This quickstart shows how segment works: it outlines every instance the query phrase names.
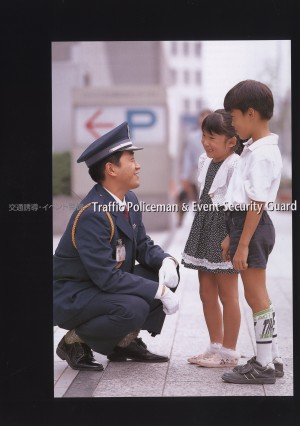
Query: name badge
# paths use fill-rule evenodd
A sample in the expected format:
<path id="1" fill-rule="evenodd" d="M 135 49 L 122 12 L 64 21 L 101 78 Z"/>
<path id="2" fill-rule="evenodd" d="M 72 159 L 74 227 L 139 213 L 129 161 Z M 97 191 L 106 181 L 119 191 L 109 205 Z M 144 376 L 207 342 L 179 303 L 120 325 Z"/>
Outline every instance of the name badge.
<path id="1" fill-rule="evenodd" d="M 122 243 L 122 239 L 120 239 L 117 241 L 116 254 L 116 261 L 118 262 L 125 261 L 126 255 L 125 245 Z"/>

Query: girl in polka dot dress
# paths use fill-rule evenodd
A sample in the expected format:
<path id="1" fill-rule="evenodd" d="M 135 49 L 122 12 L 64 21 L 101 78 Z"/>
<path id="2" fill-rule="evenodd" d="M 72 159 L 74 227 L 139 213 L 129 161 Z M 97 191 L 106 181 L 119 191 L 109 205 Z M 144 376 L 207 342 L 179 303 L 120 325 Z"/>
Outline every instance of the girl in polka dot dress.
<path id="1" fill-rule="evenodd" d="M 224 209 L 224 198 L 230 179 L 239 159 L 236 152 L 240 153 L 242 145 L 231 123 L 231 115 L 223 110 L 216 110 L 205 118 L 202 124 L 202 144 L 206 152 L 200 156 L 198 166 L 199 198 L 197 205 L 197 210 L 182 257 L 182 262 L 185 267 L 198 270 L 200 293 L 204 315 L 210 338 L 210 345 L 204 353 L 188 358 L 188 362 L 205 367 L 233 367 L 238 364 L 239 355 L 236 350 L 236 346 L 240 325 L 240 311 L 238 297 L 238 273 L 233 268 L 231 261 L 224 261 L 222 257 L 222 249 L 221 244 L 228 232 L 226 228 L 226 213 Z M 219 302 L 219 297 L 223 306 L 223 314 Z"/>

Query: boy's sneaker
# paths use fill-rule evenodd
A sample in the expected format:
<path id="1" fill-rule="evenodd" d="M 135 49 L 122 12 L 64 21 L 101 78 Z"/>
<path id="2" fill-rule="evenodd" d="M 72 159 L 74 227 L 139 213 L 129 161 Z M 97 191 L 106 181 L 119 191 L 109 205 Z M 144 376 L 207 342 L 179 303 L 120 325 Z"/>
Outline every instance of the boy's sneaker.
<path id="1" fill-rule="evenodd" d="M 275 369 L 275 375 L 280 378 L 284 376 L 283 363 L 281 358 L 279 357 L 275 358 L 274 357 L 273 361 Z"/>
<path id="2" fill-rule="evenodd" d="M 278 357 L 273 359 L 273 363 L 275 368 L 275 376 L 280 378 L 284 376 L 283 365 L 282 359 Z M 235 371 L 240 371 L 241 368 L 245 366 L 243 365 L 238 365 L 232 370 Z M 253 357 L 247 362 L 246 366 L 249 362 L 252 362 Z"/>
<path id="3" fill-rule="evenodd" d="M 192 364 L 194 364 L 201 365 L 199 364 L 201 360 L 206 359 L 210 357 L 214 356 L 215 353 L 210 351 L 207 351 L 203 353 L 193 357 L 188 358 L 187 361 Z"/>
<path id="4" fill-rule="evenodd" d="M 244 366 L 239 366 L 229 372 L 227 372 L 222 375 L 222 379 L 227 382 L 231 383 L 240 384 L 274 384 L 276 381 L 275 368 L 273 368 L 269 365 L 263 367 L 257 360 L 256 362 L 256 357 L 252 357 Z"/>
<path id="5" fill-rule="evenodd" d="M 239 356 L 235 357 L 231 357 L 221 352 L 217 352 L 213 356 L 204 358 L 199 361 L 198 364 L 199 365 L 203 367 L 217 368 L 221 368 L 228 367 L 226 368 L 234 367 L 238 364 Z"/>

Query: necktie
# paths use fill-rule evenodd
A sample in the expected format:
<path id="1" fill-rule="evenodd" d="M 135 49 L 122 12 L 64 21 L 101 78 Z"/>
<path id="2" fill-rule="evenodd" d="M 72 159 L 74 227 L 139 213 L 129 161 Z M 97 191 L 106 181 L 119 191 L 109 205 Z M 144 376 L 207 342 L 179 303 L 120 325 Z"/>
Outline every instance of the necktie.
<path id="1" fill-rule="evenodd" d="M 129 213 L 127 208 L 125 205 L 124 211 L 124 215 L 126 220 L 129 222 Z"/>

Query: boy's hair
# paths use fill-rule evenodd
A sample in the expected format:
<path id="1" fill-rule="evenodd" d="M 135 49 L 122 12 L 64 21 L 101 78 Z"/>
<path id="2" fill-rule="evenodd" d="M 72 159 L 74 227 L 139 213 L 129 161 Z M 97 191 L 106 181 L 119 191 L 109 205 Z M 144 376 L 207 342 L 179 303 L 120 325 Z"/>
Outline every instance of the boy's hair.
<path id="1" fill-rule="evenodd" d="M 97 183 L 101 182 L 105 180 L 105 167 L 106 163 L 110 162 L 118 166 L 120 163 L 120 159 L 124 151 L 119 151 L 107 157 L 91 166 L 88 170 L 91 178 Z"/>
<path id="2" fill-rule="evenodd" d="M 253 80 L 247 80 L 237 83 L 233 88 L 229 90 L 224 99 L 224 107 L 226 111 L 231 111 L 234 109 L 239 109 L 244 113 L 250 108 L 252 108 L 260 113 L 261 118 L 268 120 L 273 116 L 274 102 L 272 93 L 270 89 L 264 84 L 260 82 Z"/>
<path id="3" fill-rule="evenodd" d="M 223 109 L 219 109 L 213 112 L 206 116 L 202 123 L 202 131 L 206 131 L 210 133 L 210 134 L 215 133 L 219 135 L 223 135 L 229 138 L 236 137 L 237 143 L 235 147 L 233 148 L 236 153 L 239 154 L 242 152 L 243 148 L 242 142 L 232 125 L 232 118 L 229 112 L 227 112 Z"/>

